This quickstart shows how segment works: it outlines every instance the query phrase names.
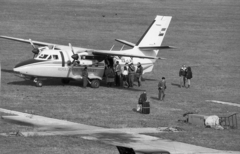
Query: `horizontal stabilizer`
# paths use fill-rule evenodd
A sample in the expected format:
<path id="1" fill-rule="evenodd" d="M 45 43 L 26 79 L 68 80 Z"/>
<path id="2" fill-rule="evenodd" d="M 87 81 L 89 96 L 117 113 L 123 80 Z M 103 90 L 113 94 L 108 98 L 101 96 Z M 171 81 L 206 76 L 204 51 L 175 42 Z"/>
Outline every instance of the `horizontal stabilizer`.
<path id="1" fill-rule="evenodd" d="M 124 40 L 116 39 L 114 40 L 118 42 L 119 42 L 128 46 L 133 47 L 135 46 L 135 44 Z"/>
<path id="2" fill-rule="evenodd" d="M 175 47 L 171 46 L 150 46 L 146 47 L 139 47 L 140 50 L 156 50 L 169 49 L 177 49 Z"/>

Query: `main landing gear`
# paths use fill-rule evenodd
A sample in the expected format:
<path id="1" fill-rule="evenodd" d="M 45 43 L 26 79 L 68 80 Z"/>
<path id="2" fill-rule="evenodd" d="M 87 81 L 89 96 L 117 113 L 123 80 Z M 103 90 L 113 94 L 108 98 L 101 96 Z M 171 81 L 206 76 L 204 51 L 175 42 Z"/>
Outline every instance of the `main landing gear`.
<path id="1" fill-rule="evenodd" d="M 93 80 L 88 83 L 90 83 L 92 88 L 99 88 L 100 84 L 100 80 L 96 79 L 93 79 Z"/>

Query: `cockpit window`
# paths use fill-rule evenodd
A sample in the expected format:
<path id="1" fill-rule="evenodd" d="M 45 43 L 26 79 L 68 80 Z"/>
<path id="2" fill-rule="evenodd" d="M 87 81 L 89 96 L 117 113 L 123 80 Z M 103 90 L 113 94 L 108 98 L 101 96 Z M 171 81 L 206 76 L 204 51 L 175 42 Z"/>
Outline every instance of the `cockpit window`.
<path id="1" fill-rule="evenodd" d="M 58 55 L 52 55 L 54 60 L 57 60 L 58 59 Z"/>
<path id="2" fill-rule="evenodd" d="M 45 59 L 49 56 L 46 54 L 42 54 L 38 57 L 41 59 Z"/>
<path id="3" fill-rule="evenodd" d="M 52 58 L 51 54 L 48 58 L 48 60 L 52 59 Z"/>

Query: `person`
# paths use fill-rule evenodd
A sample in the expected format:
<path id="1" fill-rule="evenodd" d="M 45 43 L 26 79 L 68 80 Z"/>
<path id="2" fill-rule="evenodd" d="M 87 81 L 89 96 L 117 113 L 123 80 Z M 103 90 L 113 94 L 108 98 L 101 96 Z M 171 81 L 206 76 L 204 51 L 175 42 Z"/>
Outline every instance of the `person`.
<path id="1" fill-rule="evenodd" d="M 106 68 L 105 73 L 106 78 L 106 82 L 107 86 L 112 86 L 114 82 L 114 75 L 115 77 L 114 72 L 113 70 L 110 66 L 109 64 Z"/>
<path id="2" fill-rule="evenodd" d="M 121 80 L 121 74 L 122 72 L 121 67 L 119 63 L 119 61 L 117 61 L 115 67 L 115 78 L 116 86 L 120 86 Z"/>
<path id="3" fill-rule="evenodd" d="M 137 67 L 136 73 L 137 77 L 138 85 L 140 88 L 141 84 L 141 79 L 143 71 L 143 67 L 142 67 L 140 62 L 138 62 Z"/>
<path id="4" fill-rule="evenodd" d="M 187 84 L 187 88 L 190 88 L 190 81 L 192 77 L 192 74 L 191 67 L 188 66 L 186 70 L 186 74 Z"/>
<path id="5" fill-rule="evenodd" d="M 147 95 L 146 91 L 143 91 L 143 92 L 140 96 L 138 100 L 137 111 L 140 112 L 142 111 L 142 107 L 143 103 L 145 103 L 147 100 Z"/>
<path id="6" fill-rule="evenodd" d="M 165 89 L 167 88 L 166 84 L 165 77 L 164 78 L 163 76 L 161 81 L 159 81 L 158 86 L 158 99 L 161 101 L 163 101 L 165 97 Z"/>
<path id="7" fill-rule="evenodd" d="M 183 87 L 185 87 L 186 77 L 186 66 L 184 65 L 183 64 L 179 71 L 180 83 L 180 88 Z"/>
<path id="8" fill-rule="evenodd" d="M 129 87 L 133 87 L 134 79 L 135 72 L 135 68 L 133 64 L 134 63 L 130 63 L 128 70 L 129 76 Z"/>
<path id="9" fill-rule="evenodd" d="M 88 71 L 87 66 L 85 66 L 82 72 L 83 82 L 83 88 L 86 88 L 88 83 Z"/>
<path id="10" fill-rule="evenodd" d="M 128 87 L 128 71 L 126 66 L 124 66 L 124 69 L 122 73 L 123 79 L 123 86 L 124 88 Z"/>

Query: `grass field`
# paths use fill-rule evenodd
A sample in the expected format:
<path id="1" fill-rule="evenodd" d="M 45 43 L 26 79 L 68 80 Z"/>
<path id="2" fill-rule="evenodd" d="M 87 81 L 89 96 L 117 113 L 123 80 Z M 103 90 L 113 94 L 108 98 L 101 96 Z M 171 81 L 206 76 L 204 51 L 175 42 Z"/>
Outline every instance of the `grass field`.
<path id="1" fill-rule="evenodd" d="M 116 128 L 129 127 L 146 127 L 177 126 L 183 128 L 186 132 L 176 133 L 153 134 L 160 137 L 222 150 L 240 150 L 240 118 L 238 114 L 238 129 L 218 130 L 203 128 L 177 122 L 183 114 L 190 111 L 208 115 L 214 114 L 219 115 L 240 112 L 240 108 L 216 104 L 205 103 L 205 100 L 218 100 L 236 103 L 240 104 L 240 20 L 240 0 L 147 0 L 90 0 L 86 1 L 76 0 L 42 0 L 36 1 L 20 0 L 2 0 L 0 7 L 0 35 L 4 35 L 66 45 L 70 43 L 75 46 L 99 49 L 110 49 L 112 45 L 116 44 L 115 49 L 120 49 L 121 45 L 113 42 L 115 38 L 136 42 L 141 36 L 155 17 L 157 15 L 174 16 L 162 45 L 171 45 L 178 48 L 174 50 L 161 51 L 158 56 L 167 58 L 157 62 L 152 73 L 144 75 L 145 80 L 141 88 L 136 87 L 131 89 L 107 88 L 104 84 L 98 89 L 82 89 L 79 82 L 73 82 L 64 87 L 59 80 L 47 80 L 42 88 L 35 87 L 33 83 L 14 76 L 12 69 L 17 63 L 32 57 L 30 45 L 0 39 L 1 81 L 1 102 L 0 107 L 20 111 L 30 111 L 43 116 L 72 121 L 96 126 Z M 118 153 L 115 147 L 96 142 L 84 140 L 77 136 L 63 137 L 0 137 L 0 149 L 3 154 L 17 153 L 22 154 L 66 153 L 70 154 L 81 153 Z M 192 66 L 193 74 L 191 89 L 180 88 L 174 85 L 179 84 L 178 72 L 182 64 Z M 142 90 L 146 90 L 151 103 L 151 115 L 146 115 L 137 114 L 131 110 L 136 107 L 138 97 Z M 157 101 L 157 83 L 162 76 L 166 76 L 167 82 L 166 98 L 164 102 Z M 29 128 L 8 124 L 0 121 L 0 132 L 4 132 L 29 129 Z"/>

